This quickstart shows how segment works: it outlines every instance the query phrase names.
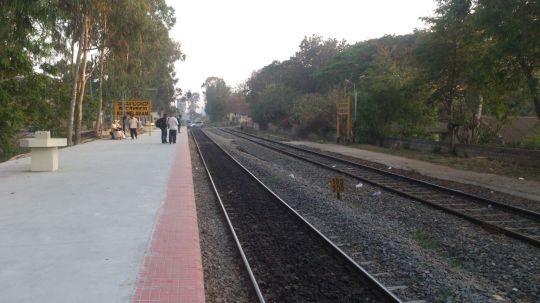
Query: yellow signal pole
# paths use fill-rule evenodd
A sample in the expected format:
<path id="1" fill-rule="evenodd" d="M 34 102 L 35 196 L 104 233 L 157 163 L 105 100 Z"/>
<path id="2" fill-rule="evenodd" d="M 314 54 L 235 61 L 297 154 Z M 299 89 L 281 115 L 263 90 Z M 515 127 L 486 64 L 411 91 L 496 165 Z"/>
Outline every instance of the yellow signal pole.
<path id="1" fill-rule="evenodd" d="M 337 121 L 336 122 L 336 140 L 338 144 L 341 138 L 341 129 L 342 119 L 345 118 L 345 138 L 347 145 L 351 140 L 352 136 L 351 113 L 351 96 L 346 95 L 346 91 L 344 88 L 344 94 L 342 100 L 338 95 L 336 102 Z"/>

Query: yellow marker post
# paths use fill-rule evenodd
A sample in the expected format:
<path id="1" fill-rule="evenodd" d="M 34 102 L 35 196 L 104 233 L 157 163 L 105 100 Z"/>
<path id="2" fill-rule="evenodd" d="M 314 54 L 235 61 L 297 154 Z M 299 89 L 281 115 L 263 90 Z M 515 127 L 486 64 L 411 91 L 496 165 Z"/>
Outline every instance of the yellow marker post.
<path id="1" fill-rule="evenodd" d="M 342 177 L 333 177 L 331 180 L 332 193 L 333 192 L 334 192 L 338 195 L 337 196 L 338 201 L 340 198 L 340 193 L 343 192 L 344 192 L 344 178 Z"/>
<path id="2" fill-rule="evenodd" d="M 336 142 L 339 143 L 340 141 L 350 143 L 352 138 L 351 112 L 351 97 L 344 92 L 343 99 L 341 96 L 337 96 L 336 101 Z M 342 139 L 342 132 L 344 137 Z"/>

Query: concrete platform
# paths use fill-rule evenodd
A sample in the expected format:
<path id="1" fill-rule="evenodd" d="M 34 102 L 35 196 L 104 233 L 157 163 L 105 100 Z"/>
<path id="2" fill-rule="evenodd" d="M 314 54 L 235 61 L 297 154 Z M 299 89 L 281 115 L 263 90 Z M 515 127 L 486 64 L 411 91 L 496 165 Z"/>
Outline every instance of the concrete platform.
<path id="1" fill-rule="evenodd" d="M 140 135 L 138 140 L 100 140 L 59 150 L 60 169 L 53 172 L 30 172 L 30 157 L 0 163 L 0 287 L 2 291 L 1 302 L 204 302 L 204 286 L 187 135 L 184 128 L 175 145 L 161 144 L 159 131 Z"/>

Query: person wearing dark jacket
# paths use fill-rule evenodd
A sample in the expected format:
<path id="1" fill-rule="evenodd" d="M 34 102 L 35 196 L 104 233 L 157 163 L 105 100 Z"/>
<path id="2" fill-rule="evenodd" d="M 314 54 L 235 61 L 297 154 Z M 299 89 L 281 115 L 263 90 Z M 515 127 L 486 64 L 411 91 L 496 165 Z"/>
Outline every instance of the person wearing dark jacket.
<path id="1" fill-rule="evenodd" d="M 167 143 L 167 114 L 164 114 L 163 117 L 158 119 L 155 124 L 157 127 L 161 129 L 161 139 L 162 143 Z"/>

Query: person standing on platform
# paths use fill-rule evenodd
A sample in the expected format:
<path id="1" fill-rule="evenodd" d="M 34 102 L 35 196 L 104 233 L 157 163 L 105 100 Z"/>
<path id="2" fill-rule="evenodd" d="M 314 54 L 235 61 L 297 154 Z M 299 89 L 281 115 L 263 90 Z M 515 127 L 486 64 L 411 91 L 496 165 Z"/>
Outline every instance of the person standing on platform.
<path id="1" fill-rule="evenodd" d="M 167 125 L 169 129 L 169 144 L 176 144 L 176 138 L 179 124 L 177 119 L 173 116 L 172 116 L 167 119 Z"/>
<path id="2" fill-rule="evenodd" d="M 161 139 L 162 143 L 167 143 L 167 114 L 163 114 L 163 117 L 158 119 L 155 124 L 161 131 Z"/>
<path id="3" fill-rule="evenodd" d="M 130 130 L 131 139 L 137 139 L 137 127 L 139 126 L 139 122 L 137 118 L 130 114 L 130 117 L 128 121 L 129 126 Z"/>

